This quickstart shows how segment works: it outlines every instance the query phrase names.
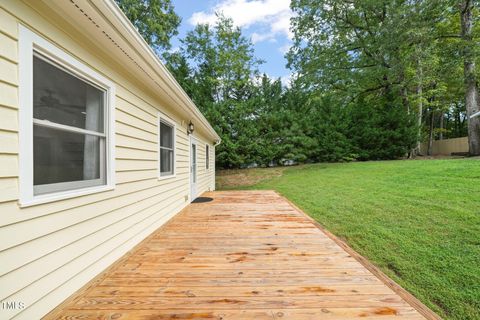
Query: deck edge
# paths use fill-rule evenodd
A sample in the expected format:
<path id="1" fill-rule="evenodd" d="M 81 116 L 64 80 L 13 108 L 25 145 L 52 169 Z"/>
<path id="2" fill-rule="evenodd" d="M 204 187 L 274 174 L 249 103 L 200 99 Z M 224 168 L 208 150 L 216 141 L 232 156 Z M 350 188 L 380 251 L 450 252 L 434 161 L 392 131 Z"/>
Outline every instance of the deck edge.
<path id="1" fill-rule="evenodd" d="M 272 190 L 280 197 L 292 206 L 296 210 L 305 216 L 321 231 L 361 264 L 375 276 L 382 281 L 385 285 L 391 289 L 428 320 L 442 320 L 442 318 L 409 292 L 398 284 L 366 258 L 359 254 L 346 243 L 325 228 L 318 222 L 306 213 L 291 201 L 287 198 L 275 190 Z"/>

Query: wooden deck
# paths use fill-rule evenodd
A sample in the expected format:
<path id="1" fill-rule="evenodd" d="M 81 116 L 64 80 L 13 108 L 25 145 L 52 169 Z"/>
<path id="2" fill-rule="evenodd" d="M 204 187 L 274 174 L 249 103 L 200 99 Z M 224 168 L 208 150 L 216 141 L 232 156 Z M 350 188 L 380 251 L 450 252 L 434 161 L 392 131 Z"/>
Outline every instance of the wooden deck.
<path id="1" fill-rule="evenodd" d="M 61 319 L 303 319 L 388 319 L 392 318 L 425 319 L 430 311 L 416 301 L 408 303 L 409 295 L 377 273 L 360 257 L 346 249 L 299 210 L 273 191 L 238 191 L 232 192 L 216 192 L 205 194 L 214 198 L 213 202 L 191 205 L 161 228 L 105 273 L 50 314 L 48 318 Z"/>

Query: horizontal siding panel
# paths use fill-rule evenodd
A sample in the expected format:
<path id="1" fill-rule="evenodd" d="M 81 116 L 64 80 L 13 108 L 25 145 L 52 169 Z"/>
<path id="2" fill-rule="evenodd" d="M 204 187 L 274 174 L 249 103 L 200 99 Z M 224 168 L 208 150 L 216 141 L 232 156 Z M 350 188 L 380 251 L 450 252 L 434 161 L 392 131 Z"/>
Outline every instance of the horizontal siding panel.
<path id="1" fill-rule="evenodd" d="M 175 197 L 182 200 L 187 189 L 165 189 L 159 192 L 117 210 L 104 213 L 93 218 L 65 228 L 58 231 L 39 238 L 34 241 L 29 241 L 21 245 L 0 252 L 0 258 L 3 262 L 0 266 L 0 275 L 3 275 L 64 247 L 69 244 L 86 237 L 123 219 L 156 205 L 161 201 L 165 207 L 165 202 Z M 13 255 L 19 257 L 13 261 L 6 258 Z"/>
<path id="2" fill-rule="evenodd" d="M 116 158 L 119 159 L 128 159 L 149 160 L 158 160 L 158 152 L 154 151 L 133 149 L 121 147 L 117 147 L 115 153 Z"/>
<path id="3" fill-rule="evenodd" d="M 128 188 L 130 191 L 135 190 L 134 192 L 106 200 L 93 203 L 87 205 L 32 219 L 9 225 L 3 227 L 0 236 L 0 251 L 38 238 L 67 227 L 93 218 L 102 213 L 118 210 L 133 203 L 173 188 L 182 188 L 185 182 L 179 179 L 169 181 L 165 180 L 161 186 L 158 181 L 153 181 L 149 180 L 120 185 L 119 187 Z M 130 185 L 144 186 L 143 188 L 133 189 Z"/>
<path id="4" fill-rule="evenodd" d="M 0 81 L 6 82 L 16 86 L 18 86 L 17 65 L 18 64 L 13 63 L 2 58 L 0 58 Z M 0 16 L 0 20 L 1 22 L 1 18 Z"/>
<path id="5" fill-rule="evenodd" d="M 157 137 L 156 135 L 142 130 L 123 123 L 117 121 L 115 126 L 116 132 L 117 133 L 125 135 L 131 137 L 151 142 L 156 144 Z"/>
<path id="6" fill-rule="evenodd" d="M 116 121 L 118 121 L 124 123 L 141 130 L 147 131 L 155 135 L 157 135 L 157 126 L 153 125 L 148 122 L 142 120 L 130 115 L 123 112 L 117 109 L 116 115 L 115 117 Z"/>
<path id="7" fill-rule="evenodd" d="M 153 125 L 156 125 L 157 117 L 146 111 L 140 107 L 138 107 L 134 105 L 121 96 L 116 96 L 120 99 L 118 99 L 116 104 L 116 108 L 128 114 L 130 114 L 134 115 L 139 118 Z"/>
<path id="8" fill-rule="evenodd" d="M 17 183 L 18 179 L 16 178 L 1 178 L 0 181 L 0 202 L 5 202 L 15 200 L 19 199 L 18 198 L 18 187 Z"/>
<path id="9" fill-rule="evenodd" d="M 178 143 L 176 145 L 176 150 L 183 152 L 185 154 L 189 154 L 189 151 L 188 146 L 184 146 Z"/>
<path id="10" fill-rule="evenodd" d="M 18 62 L 17 45 L 17 41 L 12 39 L 9 37 L 5 35 L 0 33 L 0 56 L 4 57 L 14 62 Z"/>
<path id="11" fill-rule="evenodd" d="M 0 154 L 0 176 L 1 178 L 10 177 L 18 177 L 19 172 L 18 165 L 18 156 L 16 155 L 4 154 Z"/>
<path id="12" fill-rule="evenodd" d="M 105 259 L 106 255 L 119 248 L 122 244 L 139 235 L 136 243 L 140 242 L 145 237 L 167 221 L 181 208 L 181 204 L 176 204 L 169 207 L 168 213 L 163 215 L 159 214 L 153 214 L 139 223 L 128 228 L 123 232 L 118 233 L 101 244 L 84 254 L 62 266 L 29 286 L 9 297 L 9 299 L 17 301 L 23 301 L 27 306 L 31 306 L 42 297 L 41 292 L 49 292 L 65 283 L 79 273 L 84 271 L 90 266 L 94 264 L 101 259 Z M 78 290 L 82 284 L 77 283 L 75 284 L 69 284 Z M 24 312 L 25 310 L 15 311 L 18 312 Z M 120 252 L 124 254 L 125 250 Z M 114 263 L 113 259 L 110 263 Z M 130 244 L 130 247 L 135 244 Z"/>
<path id="13" fill-rule="evenodd" d="M 107 207 L 111 203 L 115 204 L 120 200 L 129 195 L 150 189 L 160 185 L 160 182 L 153 180 L 147 180 L 121 184 L 115 186 L 115 190 L 111 191 L 106 191 L 78 197 L 63 200 L 24 208 L 21 209 L 21 214 L 18 213 L 19 208 L 17 202 L 12 202 L 0 203 L 0 226 L 5 226 L 29 220 L 33 221 L 42 217 L 57 214 L 63 214 L 67 211 L 74 210 L 75 213 L 78 210 L 90 211 L 91 206 L 95 205 L 95 210 L 101 207 L 102 202 L 107 201 Z M 3 228 L 0 234 L 0 250 L 2 250 L 2 244 Z M 135 197 L 131 198 L 135 202 Z M 177 178 L 179 178 L 177 172 Z"/>
<path id="14" fill-rule="evenodd" d="M 5 130 L 18 132 L 18 111 L 13 109 L 2 107 L 0 107 L 0 130 Z"/>
<path id="15" fill-rule="evenodd" d="M 116 172 L 125 171 L 147 170 L 152 170 L 157 168 L 157 161 L 143 160 L 116 160 Z"/>
<path id="16" fill-rule="evenodd" d="M 165 214 L 165 208 L 173 203 L 177 203 L 184 197 L 177 192 L 175 193 L 170 192 L 168 198 L 164 197 L 152 199 L 148 202 L 139 204 L 134 204 L 125 210 L 119 211 L 114 214 L 105 215 L 86 223 L 63 230 L 61 230 L 62 235 L 57 236 L 56 242 L 51 240 L 47 242 L 35 241 L 28 250 L 23 249 L 13 250 L 1 256 L 6 258 L 14 256 L 19 256 L 19 252 L 23 253 L 31 259 L 32 253 L 41 258 L 29 263 L 25 260 L 25 265 L 11 272 L 0 277 L 0 286 L 4 292 L 15 292 L 25 287 L 31 283 L 43 277 L 58 265 L 60 260 L 63 263 L 68 262 L 98 246 L 112 237 L 139 223 L 143 220 L 155 214 L 161 213 Z M 59 239 L 69 239 L 70 243 L 59 242 Z M 1 301 L 7 296 L 0 296 Z M 41 255 L 46 249 L 50 251 Z M 59 243 L 63 246 L 58 248 Z M 52 247 L 57 249 L 51 251 Z M 68 236 L 72 235 L 73 239 Z"/>
<path id="17" fill-rule="evenodd" d="M 18 108 L 18 91 L 17 87 L 11 85 L 6 83 L 0 82 L 0 105 L 5 106 L 7 106 L 13 108 Z"/>
<path id="18" fill-rule="evenodd" d="M 153 142 L 142 140 L 132 137 L 119 134 L 116 134 L 115 139 L 116 146 L 123 147 L 125 147 L 133 149 L 139 149 L 151 151 L 157 151 L 157 144 Z"/>
<path id="19" fill-rule="evenodd" d="M 148 179 L 157 179 L 157 175 L 158 173 L 156 168 L 155 170 L 133 171 L 118 172 L 116 175 L 116 182 L 117 184 L 126 183 L 130 182 L 143 180 Z"/>
<path id="20" fill-rule="evenodd" d="M 117 95 L 125 102 L 137 108 L 150 115 L 150 117 L 156 118 L 159 110 L 151 105 L 151 104 L 129 91 L 124 88 L 120 88 L 122 89 L 118 90 Z M 134 112 L 137 113 L 137 111 Z"/>
<path id="21" fill-rule="evenodd" d="M 4 9 L 0 8 L 0 29 L 1 31 L 14 39 L 18 39 L 18 25 L 16 19 L 4 10 Z"/>

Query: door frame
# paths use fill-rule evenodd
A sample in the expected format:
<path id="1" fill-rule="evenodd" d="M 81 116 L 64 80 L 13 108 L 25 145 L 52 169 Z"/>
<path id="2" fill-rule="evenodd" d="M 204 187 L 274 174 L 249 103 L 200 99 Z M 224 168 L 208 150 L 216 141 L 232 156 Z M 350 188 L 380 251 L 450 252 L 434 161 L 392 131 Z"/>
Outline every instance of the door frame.
<path id="1" fill-rule="evenodd" d="M 196 138 L 191 134 L 190 133 L 189 146 L 189 190 L 190 202 L 191 202 L 195 199 L 197 195 L 198 173 L 198 139 Z M 195 167 L 196 165 L 195 176 L 196 176 L 195 183 L 193 183 L 193 162 L 192 145 L 195 145 Z M 194 195 L 192 191 L 194 191 L 196 195 Z"/>

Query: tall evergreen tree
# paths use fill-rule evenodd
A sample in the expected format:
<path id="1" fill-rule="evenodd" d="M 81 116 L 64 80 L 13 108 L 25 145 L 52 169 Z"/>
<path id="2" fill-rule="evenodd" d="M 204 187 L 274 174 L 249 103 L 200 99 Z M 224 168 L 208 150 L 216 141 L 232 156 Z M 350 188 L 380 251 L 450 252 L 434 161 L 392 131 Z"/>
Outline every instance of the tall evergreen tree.
<path id="1" fill-rule="evenodd" d="M 256 135 L 256 127 L 253 120 L 255 106 L 248 102 L 253 93 L 254 80 L 258 75 L 258 67 L 261 61 L 254 56 L 253 45 L 248 39 L 243 36 L 240 29 L 234 26 L 232 20 L 219 14 L 216 25 L 200 24 L 190 31 L 182 41 L 181 53 L 191 62 L 193 84 L 192 91 L 192 98 L 209 120 L 222 138 L 222 143 L 217 150 L 217 162 L 220 167 L 238 167 L 244 164 L 255 162 L 254 156 L 256 147 L 255 140 L 250 139 Z"/>

